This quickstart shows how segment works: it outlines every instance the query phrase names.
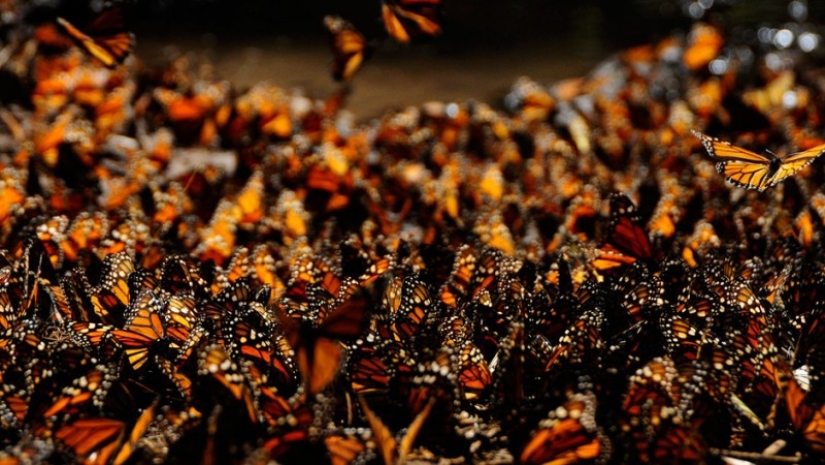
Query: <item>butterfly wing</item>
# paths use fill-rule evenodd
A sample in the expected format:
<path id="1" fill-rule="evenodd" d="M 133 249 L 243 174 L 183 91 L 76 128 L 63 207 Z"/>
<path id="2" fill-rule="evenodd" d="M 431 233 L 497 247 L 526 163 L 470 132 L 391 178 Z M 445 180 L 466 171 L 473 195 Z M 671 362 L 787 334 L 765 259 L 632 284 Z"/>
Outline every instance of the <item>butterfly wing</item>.
<path id="1" fill-rule="evenodd" d="M 367 44 L 363 35 L 349 22 L 338 16 L 325 16 L 324 23 L 332 37 L 331 44 L 334 56 L 330 64 L 330 71 L 335 81 L 346 81 L 352 78 L 359 69 L 366 58 Z"/>
<path id="2" fill-rule="evenodd" d="M 103 11 L 89 24 L 82 31 L 63 18 L 59 17 L 55 20 L 70 37 L 90 54 L 106 66 L 112 68 L 123 62 L 130 52 L 133 44 L 133 36 L 125 30 L 124 14 L 122 7 L 113 7 Z"/>
<path id="3" fill-rule="evenodd" d="M 56 432 L 55 437 L 66 446 L 71 449 L 80 457 L 85 457 L 94 452 L 97 457 L 103 457 L 103 464 L 113 453 L 124 433 L 125 423 L 121 421 L 107 418 L 84 418 L 62 427 Z"/>
<path id="4" fill-rule="evenodd" d="M 648 236 L 635 205 L 625 194 L 615 193 L 610 196 L 610 221 L 607 234 L 602 245 L 599 250 L 599 255 L 593 262 L 594 267 L 600 271 L 604 271 L 631 264 L 638 259 L 648 261 L 653 258 L 654 253 Z"/>
<path id="5" fill-rule="evenodd" d="M 369 322 L 369 307 L 368 300 L 362 291 L 358 291 L 358 295 L 353 296 L 339 304 L 335 310 L 328 314 L 314 333 L 313 337 L 308 338 L 313 346 L 297 351 L 299 368 L 303 366 L 310 394 L 318 393 L 334 379 L 338 372 L 343 354 L 342 345 L 336 341 L 352 342 L 363 334 Z"/>
<path id="6" fill-rule="evenodd" d="M 382 5 L 382 18 L 387 32 L 396 40 L 403 43 L 408 43 L 414 35 L 435 35 L 441 32 L 440 17 L 441 0 L 385 0 Z"/>
<path id="7" fill-rule="evenodd" d="M 411 39 L 409 34 L 396 13 L 394 7 L 387 4 L 388 3 L 382 3 L 382 18 L 386 29 L 390 36 L 399 42 L 406 43 L 410 42 Z"/>
<path id="8" fill-rule="evenodd" d="M 390 465 L 398 462 L 398 444 L 393 434 L 379 417 L 371 410 L 363 397 L 359 397 L 360 404 L 369 424 L 385 464 Z"/>
<path id="9" fill-rule="evenodd" d="M 137 298 L 125 329 L 116 329 L 112 331 L 113 336 L 122 346 L 133 369 L 138 370 L 149 360 L 150 350 L 153 344 L 160 339 L 166 336 L 165 326 L 161 316 L 162 304 L 152 290 L 145 290 Z"/>
<path id="10" fill-rule="evenodd" d="M 779 181 L 775 174 L 771 175 L 773 159 L 733 145 L 727 142 L 693 131 L 694 135 L 699 138 L 710 156 L 718 161 L 716 167 L 718 172 L 726 177 L 726 180 L 740 187 L 755 189 L 761 191 Z"/>
<path id="11" fill-rule="evenodd" d="M 773 186 L 800 170 L 811 163 L 825 151 L 825 143 L 801 152 L 793 153 L 782 158 L 779 166 L 775 173 L 770 178 L 767 182 L 767 186 Z"/>

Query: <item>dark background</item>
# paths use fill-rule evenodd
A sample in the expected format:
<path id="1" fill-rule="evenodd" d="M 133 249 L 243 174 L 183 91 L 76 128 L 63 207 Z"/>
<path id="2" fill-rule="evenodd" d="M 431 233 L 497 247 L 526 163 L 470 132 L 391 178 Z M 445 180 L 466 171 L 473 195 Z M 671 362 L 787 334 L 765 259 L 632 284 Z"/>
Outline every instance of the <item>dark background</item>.
<path id="1" fill-rule="evenodd" d="M 216 74 L 243 88 L 265 79 L 289 88 L 298 87 L 313 95 L 322 96 L 337 89 L 325 70 L 331 56 L 321 18 L 327 14 L 339 14 L 354 23 L 376 46 L 376 51 L 354 80 L 350 107 L 360 119 L 380 115 L 384 109 L 435 100 L 462 100 L 470 98 L 496 103 L 518 76 L 527 75 L 542 83 L 583 74 L 614 51 L 662 38 L 675 31 L 688 31 L 692 20 L 684 11 L 691 0 L 444 0 L 443 35 L 404 46 L 387 41 L 380 18 L 380 0 L 140 0 L 132 5 L 130 22 L 138 38 L 137 55 L 150 64 L 157 64 L 178 52 L 193 52 L 215 64 Z M 762 25 L 778 27 L 791 20 L 787 0 L 716 0 L 708 16 L 730 26 L 753 30 Z M 825 24 L 825 2 L 811 1 L 808 22 Z"/>

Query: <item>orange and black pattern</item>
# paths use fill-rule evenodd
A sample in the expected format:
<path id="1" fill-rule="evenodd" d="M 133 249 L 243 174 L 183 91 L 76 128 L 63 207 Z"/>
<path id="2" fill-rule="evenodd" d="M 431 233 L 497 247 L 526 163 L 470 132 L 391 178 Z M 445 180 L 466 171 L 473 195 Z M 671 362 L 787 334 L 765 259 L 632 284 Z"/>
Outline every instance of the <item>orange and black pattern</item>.
<path id="1" fill-rule="evenodd" d="M 341 114 L 341 95 L 317 101 L 266 82 L 244 90 L 201 74 L 202 64 L 184 55 L 155 71 L 143 71 L 121 53 L 127 49 L 120 27 L 107 27 L 117 9 L 80 30 L 63 20 L 38 26 L 29 38 L 11 43 L 0 73 L 26 92 L 25 103 L 0 104 L 0 463 L 396 463 L 403 460 L 430 463 L 630 464 L 719 463 L 735 458 L 771 463 L 762 452 L 778 438 L 787 445 L 773 455 L 814 463 L 825 458 L 825 173 L 818 159 L 825 122 L 823 87 L 814 77 L 739 63 L 718 76 L 707 68 L 716 59 L 737 57 L 722 31 L 710 25 L 617 54 L 588 76 L 547 85 L 520 78 L 505 98 L 506 113 L 481 102 L 433 103 L 394 111 L 361 126 Z M 440 32 L 441 0 L 385 0 L 382 5 L 386 30 L 399 41 Z M 365 42 L 341 19 L 329 18 L 338 54 L 331 70 L 343 81 L 352 77 L 363 58 Z M 808 105 L 770 104 L 777 90 L 809 95 Z M 772 159 L 738 147 L 781 147 L 789 156 Z M 765 49 L 752 48 L 754 63 L 765 64 Z"/>

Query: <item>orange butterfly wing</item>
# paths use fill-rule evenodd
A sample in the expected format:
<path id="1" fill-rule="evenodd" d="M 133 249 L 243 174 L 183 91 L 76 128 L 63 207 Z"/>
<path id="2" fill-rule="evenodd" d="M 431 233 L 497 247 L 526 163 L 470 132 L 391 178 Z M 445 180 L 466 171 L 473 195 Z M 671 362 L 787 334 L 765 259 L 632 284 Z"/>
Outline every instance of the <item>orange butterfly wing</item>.
<path id="1" fill-rule="evenodd" d="M 366 58 L 367 44 L 363 35 L 349 22 L 340 17 L 334 16 L 326 16 L 323 22 L 332 36 L 332 45 L 334 57 L 330 64 L 330 71 L 335 81 L 346 81 L 352 78 L 357 72 Z"/>
<path id="2" fill-rule="evenodd" d="M 825 151 L 825 143 L 801 152 L 793 153 L 782 158 L 780 166 L 770 180 L 769 185 L 774 185 L 795 173 L 811 163 Z"/>
<path id="3" fill-rule="evenodd" d="M 693 130 L 694 135 L 699 138 L 710 156 L 718 161 L 717 166 L 717 171 L 725 176 L 726 180 L 740 187 L 754 189 L 761 191 L 777 184 L 803 168 L 825 152 L 825 144 L 816 146 L 804 151 L 791 154 L 779 159 L 775 156 L 767 157 L 702 134 Z"/>
<path id="4" fill-rule="evenodd" d="M 150 350 L 153 344 L 166 335 L 165 325 L 161 316 L 162 304 L 152 290 L 146 290 L 140 294 L 134 303 L 134 313 L 127 324 L 127 329 L 116 329 L 112 331 L 113 336 L 122 346 L 133 369 L 138 370 L 149 360 Z"/>
<path id="5" fill-rule="evenodd" d="M 380 418 L 370 409 L 364 398 L 359 396 L 360 404 L 364 413 L 373 432 L 375 442 L 377 443 L 382 457 L 387 465 L 403 463 L 411 450 L 417 436 L 430 413 L 435 403 L 436 398 L 431 398 L 424 408 L 418 413 L 413 421 L 408 428 L 404 436 L 399 443 L 395 438 L 393 434 Z"/>
<path id="6" fill-rule="evenodd" d="M 84 28 L 85 32 L 79 29 L 63 18 L 59 17 L 55 20 L 73 40 L 81 46 L 90 54 L 106 66 L 112 68 L 123 62 L 130 52 L 134 42 L 132 34 L 126 31 L 122 7 L 112 7 L 102 12 L 88 25 Z"/>
<path id="7" fill-rule="evenodd" d="M 382 18 L 387 32 L 396 40 L 403 43 L 408 43 L 414 35 L 438 35 L 441 31 L 439 19 L 441 0 L 395 0 L 393 1 L 384 1 L 382 5 Z"/>

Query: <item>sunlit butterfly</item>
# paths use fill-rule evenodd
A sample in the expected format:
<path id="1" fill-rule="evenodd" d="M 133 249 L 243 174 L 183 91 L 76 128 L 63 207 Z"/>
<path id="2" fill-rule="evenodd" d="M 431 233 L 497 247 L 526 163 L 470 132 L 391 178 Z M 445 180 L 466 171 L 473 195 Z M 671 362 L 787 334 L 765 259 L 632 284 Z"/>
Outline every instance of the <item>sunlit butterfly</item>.
<path id="1" fill-rule="evenodd" d="M 717 161 L 716 169 L 719 173 L 725 175 L 726 180 L 740 187 L 762 191 L 779 183 L 811 163 L 825 151 L 825 144 L 819 145 L 804 151 L 790 154 L 780 157 L 767 150 L 764 156 L 736 146 L 730 143 L 704 135 L 694 130 L 693 134 L 701 140 L 709 155 Z"/>
<path id="2" fill-rule="evenodd" d="M 62 17 L 58 17 L 56 21 L 70 37 L 86 50 L 90 54 L 106 66 L 112 68 L 123 62 L 129 54 L 133 44 L 133 36 L 125 30 L 125 25 L 123 8 L 119 6 L 113 6 L 99 13 L 95 19 L 81 30 Z"/>
<path id="3" fill-rule="evenodd" d="M 324 24 L 331 35 L 331 44 L 334 56 L 330 64 L 330 71 L 335 81 L 347 81 L 353 77 L 367 58 L 369 50 L 364 36 L 349 22 L 339 16 L 325 16 Z"/>

